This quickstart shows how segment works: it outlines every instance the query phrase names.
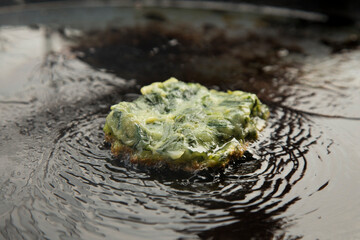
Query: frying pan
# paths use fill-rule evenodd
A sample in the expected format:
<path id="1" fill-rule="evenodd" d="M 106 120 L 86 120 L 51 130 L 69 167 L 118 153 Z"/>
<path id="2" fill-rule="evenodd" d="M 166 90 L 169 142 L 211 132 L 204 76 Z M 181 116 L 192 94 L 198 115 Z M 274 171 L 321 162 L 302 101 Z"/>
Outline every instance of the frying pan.
<path id="1" fill-rule="evenodd" d="M 360 133 L 359 90 L 360 86 L 359 69 L 360 54 L 358 29 L 356 25 L 337 27 L 326 24 L 328 16 L 322 13 L 237 3 L 148 1 L 130 2 L 93 1 L 89 2 L 50 2 L 0 7 L 0 217 L 0 237 L 6 239 L 86 239 L 108 238 L 141 239 L 163 238 L 168 239 L 298 239 L 359 238 L 359 171 L 357 145 Z M 206 170 L 193 173 L 174 172 L 131 165 L 123 158 L 117 159 L 111 156 L 109 148 L 103 141 L 102 128 L 110 106 L 122 100 L 131 101 L 138 96 L 140 87 L 154 81 L 162 81 L 171 76 L 190 82 L 200 82 L 208 87 L 222 90 L 239 89 L 256 93 L 271 109 L 271 116 L 267 126 L 257 142 L 251 143 L 245 156 L 221 171 Z"/>

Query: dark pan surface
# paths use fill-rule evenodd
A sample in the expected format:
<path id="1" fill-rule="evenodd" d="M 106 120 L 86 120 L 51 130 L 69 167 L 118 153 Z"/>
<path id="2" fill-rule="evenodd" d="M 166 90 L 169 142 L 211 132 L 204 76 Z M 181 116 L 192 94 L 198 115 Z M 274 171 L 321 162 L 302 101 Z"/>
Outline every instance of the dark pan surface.
<path id="1" fill-rule="evenodd" d="M 32 9 L 4 11 L 0 14 L 0 138 L 0 239 L 264 239 L 355 239 L 360 238 L 359 144 L 360 136 L 360 50 L 356 27 L 331 28 L 317 21 L 266 14 L 171 8 L 154 8 L 137 6 L 133 8 L 102 5 L 63 7 L 59 5 L 33 5 Z M 199 82 L 209 87 L 224 90 L 239 89 L 256 93 L 272 109 L 269 123 L 258 141 L 252 144 L 245 156 L 221 171 L 206 170 L 194 173 L 170 172 L 166 169 L 151 169 L 129 165 L 126 159 L 116 159 L 111 156 L 109 148 L 103 141 L 102 127 L 110 106 L 122 100 L 132 100 L 138 96 L 140 87 L 154 81 L 162 81 L 173 75 L 184 81 Z"/>

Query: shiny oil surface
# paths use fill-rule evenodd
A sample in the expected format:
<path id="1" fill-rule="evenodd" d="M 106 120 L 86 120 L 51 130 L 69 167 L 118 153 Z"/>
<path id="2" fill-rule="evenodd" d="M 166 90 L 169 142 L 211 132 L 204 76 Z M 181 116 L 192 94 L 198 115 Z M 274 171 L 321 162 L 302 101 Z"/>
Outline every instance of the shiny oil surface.
<path id="1" fill-rule="evenodd" d="M 360 239 L 359 143 L 360 127 L 360 76 L 359 72 L 360 50 L 355 46 L 332 53 L 332 42 L 339 43 L 357 36 L 355 28 L 334 29 L 321 24 L 280 17 L 256 14 L 184 9 L 136 8 L 121 8 L 99 6 L 88 8 L 94 24 L 89 24 L 83 8 L 52 8 L 45 11 L 7 13 L 0 32 L 0 239 L 249 239 Z M 209 169 L 194 173 L 172 172 L 166 169 L 150 169 L 129 164 L 126 158 L 114 159 L 104 141 L 102 128 L 111 105 L 123 100 L 131 101 L 137 97 L 141 86 L 154 81 L 163 81 L 171 75 L 185 81 L 199 82 L 209 87 L 223 90 L 239 89 L 256 93 L 272 110 L 267 127 L 245 155 L 221 171 Z"/>

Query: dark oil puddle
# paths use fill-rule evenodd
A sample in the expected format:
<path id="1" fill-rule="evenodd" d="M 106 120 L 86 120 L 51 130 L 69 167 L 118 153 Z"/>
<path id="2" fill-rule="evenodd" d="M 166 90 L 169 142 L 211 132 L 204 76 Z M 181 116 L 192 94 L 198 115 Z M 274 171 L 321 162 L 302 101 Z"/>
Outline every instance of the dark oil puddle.
<path id="1" fill-rule="evenodd" d="M 302 68 L 302 63 L 286 56 L 303 56 L 301 48 L 284 39 L 278 42 L 272 36 L 247 33 L 242 36 L 229 36 L 222 30 L 210 25 L 199 29 L 185 26 L 169 29 L 155 24 L 143 27 L 123 28 L 89 32 L 79 38 L 62 36 L 72 42 L 72 52 L 64 53 L 51 52 L 29 77 L 31 83 L 37 87 L 36 91 L 23 93 L 32 101 L 5 100 L 1 102 L 0 149 L 3 161 L 12 167 L 2 171 L 0 194 L 0 238 L 11 239 L 86 239 L 98 239 L 120 237 L 124 239 L 247 239 L 299 239 L 303 237 L 333 236 L 325 230 L 328 225 L 319 219 L 323 218 L 335 226 L 339 220 L 346 237 L 360 230 L 354 221 L 358 204 L 353 198 L 341 199 L 349 209 L 335 208 L 341 196 L 350 192 L 342 184 L 354 190 L 358 186 L 346 180 L 343 175 L 352 176 L 353 181 L 358 182 L 355 160 L 357 156 L 352 150 L 354 139 L 351 130 L 357 131 L 357 120 L 337 118 L 314 114 L 286 105 L 295 95 L 289 88 L 298 85 L 299 72 L 294 73 L 294 68 Z M 266 128 L 256 142 L 252 143 L 244 157 L 232 163 L 221 171 L 207 170 L 193 173 L 171 172 L 164 169 L 151 169 L 129 164 L 127 158 L 114 159 L 104 141 L 102 128 L 110 106 L 122 100 L 132 100 L 137 97 L 139 87 L 150 82 L 166 80 L 171 75 L 185 81 L 199 82 L 213 88 L 224 89 L 239 89 L 257 93 L 270 107 L 271 115 Z M 322 234 L 312 235 L 314 228 L 321 228 Z M 343 159 L 352 167 L 344 168 Z"/>
<path id="2" fill-rule="evenodd" d="M 291 84 L 293 76 L 286 71 L 299 65 L 295 62 L 284 61 L 283 57 L 291 53 L 302 54 L 302 48 L 290 42 L 281 41 L 265 34 L 247 33 L 240 36 L 230 36 L 222 29 L 212 25 L 205 25 L 200 28 L 195 28 L 188 25 L 173 26 L 169 27 L 159 24 L 150 24 L 145 26 L 112 29 L 97 31 L 91 31 L 77 39 L 73 49 L 77 54 L 79 58 L 97 68 L 103 68 L 126 79 L 136 79 L 142 86 L 157 81 L 163 81 L 173 76 L 183 81 L 200 83 L 210 87 L 219 87 L 224 90 L 235 89 L 240 89 L 258 94 L 265 99 L 274 95 L 275 89 L 282 84 Z"/>

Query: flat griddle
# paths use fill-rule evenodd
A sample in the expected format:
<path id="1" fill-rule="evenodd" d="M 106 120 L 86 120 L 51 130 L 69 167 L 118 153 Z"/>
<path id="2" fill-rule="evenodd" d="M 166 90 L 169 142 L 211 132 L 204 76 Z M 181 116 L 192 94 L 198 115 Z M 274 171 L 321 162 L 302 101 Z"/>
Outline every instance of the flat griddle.
<path id="1" fill-rule="evenodd" d="M 204 239 L 290 239 L 359 238 L 359 202 L 360 192 L 356 190 L 360 182 L 357 145 L 360 133 L 359 65 L 360 57 L 358 28 L 354 26 L 335 27 L 326 24 L 326 16 L 322 14 L 269 7 L 227 3 L 157 2 L 118 3 L 106 2 L 46 3 L 0 8 L 0 200 L 0 237 L 6 239 L 70 238 L 74 239 L 97 238 L 151 239 L 155 238 Z M 172 76 L 190 82 L 198 82 L 214 89 L 229 90 L 239 89 L 256 93 L 272 110 L 267 127 L 257 141 L 251 144 L 247 153 L 222 171 L 208 169 L 194 173 L 172 172 L 165 169 L 151 169 L 130 164 L 126 158 L 114 158 L 104 142 L 102 128 L 111 105 L 123 100 L 131 101 L 138 96 L 140 87 L 154 81 L 162 81 Z"/>

